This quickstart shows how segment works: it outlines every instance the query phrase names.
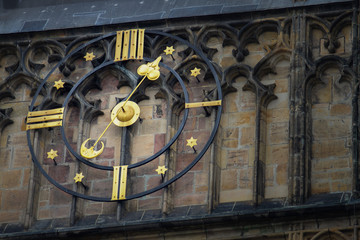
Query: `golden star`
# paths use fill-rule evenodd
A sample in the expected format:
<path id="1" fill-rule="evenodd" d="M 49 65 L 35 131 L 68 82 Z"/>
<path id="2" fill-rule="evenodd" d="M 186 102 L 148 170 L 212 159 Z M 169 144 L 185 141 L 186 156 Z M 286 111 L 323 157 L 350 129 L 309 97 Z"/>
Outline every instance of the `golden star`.
<path id="1" fill-rule="evenodd" d="M 92 61 L 95 57 L 95 56 L 92 51 L 90 54 L 88 51 L 84 57 L 86 60 L 87 61 Z"/>
<path id="2" fill-rule="evenodd" d="M 165 173 L 167 170 L 168 169 L 164 167 L 166 166 L 158 166 L 158 167 L 155 171 L 159 174 L 165 174 Z"/>
<path id="3" fill-rule="evenodd" d="M 64 88 L 64 83 L 61 79 L 57 81 L 55 81 L 54 86 L 55 87 L 58 89 L 63 88 Z"/>
<path id="4" fill-rule="evenodd" d="M 187 139 L 187 146 L 193 147 L 197 145 L 197 139 L 195 139 L 192 137 L 189 139 Z"/>
<path id="5" fill-rule="evenodd" d="M 173 47 L 173 46 L 168 47 L 168 45 L 164 51 L 166 54 L 167 55 L 172 55 L 172 54 L 175 50 Z"/>
<path id="6" fill-rule="evenodd" d="M 82 180 L 84 177 L 85 176 L 81 173 L 83 172 L 79 173 L 76 173 L 76 176 L 72 179 L 74 179 L 75 183 L 80 182 L 82 182 Z"/>
<path id="7" fill-rule="evenodd" d="M 48 153 L 47 151 L 48 157 L 48 158 L 53 159 L 58 156 L 57 153 L 57 151 L 54 151 L 52 148 Z"/>
<path id="8" fill-rule="evenodd" d="M 191 76 L 197 77 L 200 73 L 200 70 L 202 70 L 195 67 L 192 71 L 191 69 Z"/>

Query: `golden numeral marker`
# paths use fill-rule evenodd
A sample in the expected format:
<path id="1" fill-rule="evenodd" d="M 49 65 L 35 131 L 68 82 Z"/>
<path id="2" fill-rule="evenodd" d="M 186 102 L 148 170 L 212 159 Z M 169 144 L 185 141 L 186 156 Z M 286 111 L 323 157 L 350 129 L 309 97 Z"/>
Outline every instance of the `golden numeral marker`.
<path id="1" fill-rule="evenodd" d="M 215 101 L 199 102 L 190 103 L 186 103 L 185 106 L 185 108 L 193 108 L 200 107 L 213 106 L 217 106 L 221 105 L 221 100 L 217 100 Z"/>
<path id="2" fill-rule="evenodd" d="M 126 199 L 126 189 L 127 177 L 128 165 L 124 165 L 122 166 L 114 166 L 113 177 L 113 183 L 112 196 L 111 200 L 122 200 Z M 121 174 L 120 172 L 121 170 Z"/>
<path id="3" fill-rule="evenodd" d="M 145 29 L 130 29 L 132 30 L 118 31 L 117 32 L 115 54 L 114 62 L 115 61 L 124 61 L 130 59 L 143 59 L 144 41 L 144 35 Z"/>
<path id="4" fill-rule="evenodd" d="M 129 46 L 130 34 L 130 30 L 126 30 L 128 31 L 124 31 L 124 38 L 122 52 L 122 60 L 128 60 Z"/>
<path id="5" fill-rule="evenodd" d="M 62 123 L 64 108 L 58 108 L 56 109 L 46 110 L 30 112 L 28 113 L 27 118 L 26 130 L 44 128 L 51 127 L 62 126 Z"/>

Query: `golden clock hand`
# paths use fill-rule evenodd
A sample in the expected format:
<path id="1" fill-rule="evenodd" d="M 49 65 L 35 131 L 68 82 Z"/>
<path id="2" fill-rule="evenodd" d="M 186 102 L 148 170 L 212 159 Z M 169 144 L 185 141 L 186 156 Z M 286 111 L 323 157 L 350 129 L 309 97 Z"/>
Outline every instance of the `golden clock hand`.
<path id="1" fill-rule="evenodd" d="M 157 79 L 160 75 L 159 67 L 158 65 L 161 60 L 161 56 L 159 56 L 155 61 L 145 64 L 141 65 L 137 70 L 137 72 L 140 76 L 144 76 L 140 82 L 131 93 L 126 100 L 123 106 L 122 106 L 123 108 L 134 93 L 142 83 L 145 79 L 147 76 L 149 80 L 153 81 Z"/>
<path id="2" fill-rule="evenodd" d="M 121 109 L 118 110 L 116 115 L 118 115 L 119 114 L 121 110 L 125 112 L 124 108 L 126 104 L 139 87 L 142 84 L 146 77 L 148 77 L 148 79 L 153 81 L 157 79 L 160 75 L 159 69 L 158 65 L 161 59 L 160 55 L 156 60 L 147 64 L 144 64 L 139 67 L 137 71 L 140 76 L 144 76 L 142 79 L 130 94 L 122 106 Z M 98 142 L 114 121 L 116 117 L 114 117 L 107 126 L 103 132 L 94 144 L 93 147 L 95 147 Z"/>
<path id="3" fill-rule="evenodd" d="M 158 65 L 161 60 L 161 56 L 159 56 L 155 61 L 145 64 L 141 65 L 137 70 L 137 72 L 140 76 L 144 76 L 142 79 L 134 89 L 129 95 L 122 106 L 119 109 L 114 116 L 105 129 L 98 138 L 93 145 L 93 146 L 88 149 L 85 146 L 86 142 L 90 140 L 91 139 L 88 139 L 83 143 L 81 147 L 81 151 L 80 151 L 82 156 L 89 159 L 95 157 L 99 155 L 103 152 L 104 146 L 103 142 L 100 143 L 102 143 L 102 147 L 99 151 L 94 151 L 94 149 L 97 144 L 111 125 L 117 117 L 116 117 L 122 110 L 124 114 L 126 112 L 125 111 L 124 107 L 135 92 L 143 82 L 147 76 L 149 80 L 153 81 L 159 78 L 160 74 L 159 67 Z"/>

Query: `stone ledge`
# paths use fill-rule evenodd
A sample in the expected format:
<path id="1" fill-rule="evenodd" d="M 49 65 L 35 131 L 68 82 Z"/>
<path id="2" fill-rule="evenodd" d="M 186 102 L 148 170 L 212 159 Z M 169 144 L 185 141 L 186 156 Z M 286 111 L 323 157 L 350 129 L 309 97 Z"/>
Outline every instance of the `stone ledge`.
<path id="1" fill-rule="evenodd" d="M 86 237 L 94 234 L 113 233 L 122 233 L 130 231 L 159 231 L 175 231 L 184 227 L 188 229 L 205 228 L 210 227 L 215 224 L 217 228 L 220 225 L 226 227 L 230 221 L 232 226 L 243 224 L 266 223 L 271 219 L 272 222 L 286 222 L 304 220 L 314 218 L 318 219 L 323 218 L 330 218 L 335 215 L 346 217 L 353 214 L 353 209 L 360 206 L 360 200 L 352 199 L 339 192 L 339 194 L 324 194 L 311 197 L 306 205 L 284 206 L 284 201 L 266 201 L 256 208 L 249 203 L 243 203 L 237 202 L 220 204 L 212 213 L 208 214 L 206 210 L 206 206 L 192 206 L 175 208 L 168 216 L 163 216 L 159 210 L 151 210 L 128 213 L 124 214 L 123 219 L 117 222 L 114 216 L 103 215 L 86 217 L 77 222 L 74 226 L 69 226 L 69 221 L 66 219 L 53 219 L 38 221 L 28 230 L 25 230 L 23 225 L 16 223 L 0 225 L 0 239 L 34 239 L 48 237 L 66 238 L 76 236 Z"/>

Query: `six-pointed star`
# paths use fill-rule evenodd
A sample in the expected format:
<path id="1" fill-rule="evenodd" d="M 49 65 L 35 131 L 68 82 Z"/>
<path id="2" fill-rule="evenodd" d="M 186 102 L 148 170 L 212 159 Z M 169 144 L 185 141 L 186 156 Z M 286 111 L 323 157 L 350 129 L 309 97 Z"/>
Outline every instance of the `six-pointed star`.
<path id="1" fill-rule="evenodd" d="M 197 139 L 195 139 L 192 137 L 189 139 L 187 139 L 187 146 L 194 147 L 196 144 L 197 146 Z"/>
<path id="2" fill-rule="evenodd" d="M 48 157 L 48 158 L 53 159 L 58 156 L 57 153 L 57 151 L 54 151 L 52 148 L 48 153 L 47 151 Z"/>
<path id="3" fill-rule="evenodd" d="M 166 166 L 158 166 L 158 167 L 155 171 L 159 174 L 165 174 L 165 173 L 167 170 L 168 169 L 164 167 Z"/>
<path id="4" fill-rule="evenodd" d="M 82 182 L 82 180 L 84 177 L 85 176 L 81 173 L 83 172 L 79 173 L 76 173 L 76 176 L 74 177 L 75 183 L 80 182 Z"/>
<path id="5" fill-rule="evenodd" d="M 64 87 L 64 83 L 61 79 L 57 81 L 55 81 L 54 86 L 55 87 L 58 89 L 63 88 Z"/>
<path id="6" fill-rule="evenodd" d="M 167 55 L 172 55 L 172 54 L 175 50 L 173 47 L 173 46 L 168 47 L 168 45 L 164 51 L 166 54 Z"/>
<path id="7" fill-rule="evenodd" d="M 95 58 L 95 54 L 94 56 L 93 52 L 89 53 L 85 53 L 87 54 L 83 57 L 87 60 L 85 61 L 91 61 Z"/>
<path id="8" fill-rule="evenodd" d="M 197 77 L 200 73 L 200 70 L 202 70 L 195 67 L 192 71 L 191 69 L 191 76 Z"/>

